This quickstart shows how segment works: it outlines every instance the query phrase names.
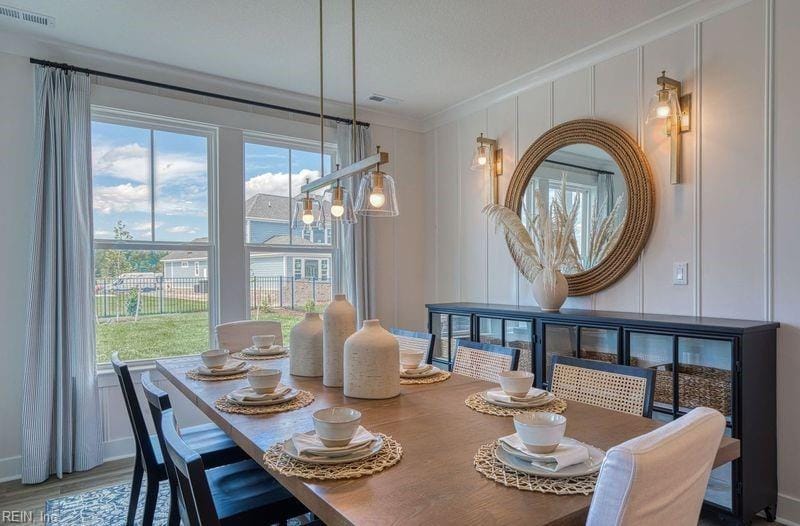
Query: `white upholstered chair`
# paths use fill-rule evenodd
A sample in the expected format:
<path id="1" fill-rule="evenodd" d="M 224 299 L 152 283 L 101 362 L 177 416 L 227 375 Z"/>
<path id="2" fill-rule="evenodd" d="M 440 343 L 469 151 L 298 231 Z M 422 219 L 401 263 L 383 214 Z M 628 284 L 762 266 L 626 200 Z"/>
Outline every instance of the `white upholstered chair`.
<path id="1" fill-rule="evenodd" d="M 244 320 L 217 325 L 216 330 L 217 341 L 220 348 L 226 349 L 232 352 L 237 352 L 249 347 L 252 345 L 252 337 L 256 335 L 275 335 L 275 345 L 283 345 L 282 328 L 280 322 L 274 321 L 258 321 Z"/>
<path id="2" fill-rule="evenodd" d="M 710 473 L 725 427 L 725 419 L 718 411 L 708 408 L 696 408 L 686 415 L 651 432 L 628 441 L 610 449 L 601 469 L 589 512 L 586 526 L 696 526 Z"/>

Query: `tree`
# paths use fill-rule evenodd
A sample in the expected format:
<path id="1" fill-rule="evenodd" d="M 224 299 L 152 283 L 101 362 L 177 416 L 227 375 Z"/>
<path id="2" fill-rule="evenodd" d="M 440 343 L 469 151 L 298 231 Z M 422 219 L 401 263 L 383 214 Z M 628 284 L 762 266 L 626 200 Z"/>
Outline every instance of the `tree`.
<path id="1" fill-rule="evenodd" d="M 97 251 L 95 264 L 96 276 L 102 278 L 114 278 L 123 273 L 131 271 L 133 267 L 130 260 L 126 255 L 127 251 L 102 249 Z M 113 228 L 114 236 L 114 240 L 131 240 L 134 238 L 127 229 L 126 224 L 120 219 Z"/>

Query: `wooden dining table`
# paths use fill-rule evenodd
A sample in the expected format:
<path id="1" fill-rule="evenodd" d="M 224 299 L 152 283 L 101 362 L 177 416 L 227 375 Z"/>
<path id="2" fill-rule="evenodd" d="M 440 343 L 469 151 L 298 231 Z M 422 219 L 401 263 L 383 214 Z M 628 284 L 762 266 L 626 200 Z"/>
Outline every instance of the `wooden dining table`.
<path id="1" fill-rule="evenodd" d="M 234 389 L 248 384 L 246 379 L 207 382 L 188 379 L 186 371 L 200 364 L 199 357 L 195 356 L 158 360 L 157 369 L 185 396 L 223 430 L 251 457 L 263 466 L 263 453 L 271 446 L 290 437 L 295 433 L 313 429 L 311 414 L 321 408 L 345 405 L 359 410 L 363 414 L 362 423 L 368 430 L 392 436 L 403 448 L 400 463 L 381 472 L 356 479 L 321 481 L 289 477 L 270 471 L 285 488 L 328 525 L 475 524 L 577 525 L 585 522 L 592 496 L 547 494 L 506 487 L 487 478 L 474 469 L 473 459 L 480 446 L 514 432 L 513 419 L 479 413 L 466 406 L 464 401 L 470 395 L 494 386 L 490 383 L 455 374 L 445 382 L 417 385 L 402 385 L 399 397 L 382 400 L 364 400 L 345 397 L 341 388 L 325 388 L 320 378 L 293 377 L 288 374 L 288 359 L 252 362 L 263 368 L 277 368 L 283 371 L 282 383 L 313 392 L 316 400 L 300 410 L 264 415 L 227 414 L 216 409 L 214 402 Z M 605 450 L 664 425 L 656 420 L 617 412 L 575 402 L 568 402 L 566 435 Z M 713 466 L 719 466 L 732 461 L 740 456 L 739 440 L 723 437 Z"/>

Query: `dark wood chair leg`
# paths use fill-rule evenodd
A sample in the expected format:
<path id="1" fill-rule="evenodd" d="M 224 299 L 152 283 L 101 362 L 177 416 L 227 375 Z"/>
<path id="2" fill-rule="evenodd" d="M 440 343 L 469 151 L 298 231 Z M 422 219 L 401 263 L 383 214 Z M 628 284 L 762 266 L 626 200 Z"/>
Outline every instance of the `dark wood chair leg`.
<path id="1" fill-rule="evenodd" d="M 145 504 L 143 516 L 142 526 L 152 526 L 156 507 L 158 499 L 159 485 L 159 481 L 148 479 L 147 482 L 147 487 L 145 499 Z"/>
<path id="2" fill-rule="evenodd" d="M 143 468 L 140 456 L 137 453 L 136 457 L 130 494 L 128 512 L 126 522 L 126 526 L 133 526 L 135 521 L 138 500 L 141 489 L 143 474 Z"/>
<path id="3" fill-rule="evenodd" d="M 177 491 L 178 493 L 179 489 L 173 486 L 172 481 L 173 480 L 169 480 L 170 490 L 170 508 L 169 513 L 168 526 L 180 526 L 181 519 L 180 518 L 180 514 Z"/>

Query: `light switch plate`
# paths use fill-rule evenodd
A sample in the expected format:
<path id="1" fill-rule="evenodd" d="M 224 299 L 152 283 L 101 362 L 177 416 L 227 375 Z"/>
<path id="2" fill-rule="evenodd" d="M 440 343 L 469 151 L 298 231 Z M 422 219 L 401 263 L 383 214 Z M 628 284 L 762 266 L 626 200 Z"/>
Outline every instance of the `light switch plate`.
<path id="1" fill-rule="evenodd" d="M 688 263 L 684 262 L 674 262 L 673 265 L 673 285 L 688 285 Z"/>

